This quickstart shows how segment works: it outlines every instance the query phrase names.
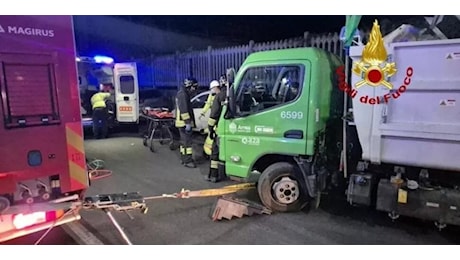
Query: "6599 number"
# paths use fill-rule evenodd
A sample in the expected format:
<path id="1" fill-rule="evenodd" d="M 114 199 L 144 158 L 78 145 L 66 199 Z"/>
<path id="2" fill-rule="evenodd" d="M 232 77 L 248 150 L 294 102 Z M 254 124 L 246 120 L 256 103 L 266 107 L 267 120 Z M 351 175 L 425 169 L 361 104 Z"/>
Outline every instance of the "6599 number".
<path id="1" fill-rule="evenodd" d="M 303 119 L 304 113 L 300 111 L 282 111 L 280 115 L 282 119 Z"/>

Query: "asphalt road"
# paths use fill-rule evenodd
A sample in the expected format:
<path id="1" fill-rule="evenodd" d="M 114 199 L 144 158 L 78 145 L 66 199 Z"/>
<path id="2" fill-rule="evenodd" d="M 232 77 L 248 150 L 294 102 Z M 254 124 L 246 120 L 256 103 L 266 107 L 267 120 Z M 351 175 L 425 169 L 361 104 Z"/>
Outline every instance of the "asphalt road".
<path id="1" fill-rule="evenodd" d="M 267 215 L 258 215 L 236 219 L 213 222 L 209 216 L 215 198 L 191 198 L 189 199 L 163 199 L 149 202 L 150 209 L 147 215 L 133 213 L 133 221 L 127 214 L 119 213 L 114 214 L 134 244 L 460 244 L 460 239 L 457 235 L 460 228 L 449 227 L 441 232 L 437 231 L 433 224 L 407 218 L 402 218 L 394 223 L 383 213 L 363 208 L 352 208 L 343 201 L 324 199 L 321 209 L 308 212 L 290 213 Z M 106 168 L 113 170 L 113 175 L 108 178 L 95 181 L 88 194 L 95 194 L 130 191 L 138 191 L 147 196 L 178 192 L 183 188 L 193 190 L 217 187 L 234 183 L 230 181 L 223 183 L 213 184 L 203 180 L 209 166 L 205 161 L 197 169 L 187 169 L 180 164 L 178 151 L 171 152 L 167 146 L 157 145 L 157 152 L 153 153 L 143 146 L 140 137 L 117 137 L 104 140 L 87 140 L 86 145 L 87 157 L 105 160 Z M 83 218 L 109 243 L 118 244 L 123 242 L 103 212 L 90 211 L 82 213 Z M 246 192 L 238 195 L 255 198 L 254 192 Z"/>
<path id="2" fill-rule="evenodd" d="M 307 212 L 261 215 L 214 222 L 210 219 L 209 214 L 215 200 L 214 198 L 191 198 L 189 199 L 162 199 L 149 202 L 149 214 L 132 213 L 133 220 L 125 213 L 113 213 L 134 244 L 154 245 L 177 244 L 231 244 L 235 245 L 256 244 L 264 245 L 271 244 L 283 245 L 364 244 L 389 244 L 394 245 L 405 244 L 460 244 L 459 227 L 448 227 L 440 233 L 433 224 L 402 217 L 394 223 L 383 213 L 365 208 L 351 208 L 342 200 L 324 198 L 320 209 Z M 205 161 L 195 169 L 189 169 L 182 166 L 179 161 L 178 151 L 170 151 L 167 146 L 157 145 L 155 154 L 142 145 L 142 139 L 137 137 L 115 137 L 104 140 L 87 140 L 85 145 L 88 158 L 104 159 L 107 168 L 113 171 L 113 176 L 94 181 L 87 195 L 136 191 L 140 192 L 145 196 L 158 195 L 177 192 L 184 188 L 193 190 L 217 187 L 234 183 L 230 181 L 223 183 L 213 184 L 203 180 L 208 165 Z M 125 243 L 102 211 L 86 211 L 81 213 L 87 227 L 107 244 L 122 244 Z M 55 229 L 45 243 L 71 244 L 70 238 L 60 229 Z M 254 191 L 238 194 L 238 196 L 256 198 Z M 32 240 L 28 237 L 23 240 L 23 244 L 30 244 Z"/>

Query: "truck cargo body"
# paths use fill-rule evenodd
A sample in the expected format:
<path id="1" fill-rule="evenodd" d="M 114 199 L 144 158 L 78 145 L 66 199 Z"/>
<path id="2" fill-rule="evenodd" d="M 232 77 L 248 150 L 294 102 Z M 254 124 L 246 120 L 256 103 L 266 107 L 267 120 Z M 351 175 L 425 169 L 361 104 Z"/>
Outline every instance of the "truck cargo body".
<path id="1" fill-rule="evenodd" d="M 353 100 L 353 114 L 363 152 L 362 158 L 376 164 L 385 163 L 398 164 L 455 171 L 460 171 L 460 109 L 460 59 L 453 54 L 460 52 L 460 39 L 452 40 L 422 41 L 398 43 L 392 43 L 386 47 L 388 54 L 397 67 L 397 72 L 389 81 L 395 87 L 391 91 L 382 86 L 359 88 L 357 96 Z M 350 50 L 350 56 L 354 62 L 358 62 L 362 56 L 363 46 L 353 46 Z M 363 102 L 365 96 L 386 98 L 387 102 L 377 105 L 371 105 Z M 350 84 L 354 85 L 362 79 L 354 73 Z M 410 78 L 406 75 L 409 67 L 412 71 Z M 401 86 L 405 86 L 403 92 L 398 91 Z"/>
<path id="2" fill-rule="evenodd" d="M 375 198 L 375 205 L 377 209 L 391 213 L 391 218 L 396 218 L 400 215 L 410 216 L 433 221 L 441 229 L 447 224 L 460 225 L 460 193 L 458 189 L 460 182 L 460 110 L 457 103 L 460 98 L 460 60 L 458 56 L 460 45 L 460 39 L 419 41 L 384 44 L 388 55 L 387 62 L 394 62 L 397 67 L 397 73 L 386 80 L 393 86 L 392 90 L 382 85 L 374 86 L 366 86 L 358 89 L 356 96 L 352 98 L 354 120 L 360 145 L 362 149 L 362 160 L 368 164 L 351 176 L 348 192 L 348 201 L 353 204 L 371 205 L 371 197 Z M 352 46 L 349 51 L 354 64 L 359 63 L 362 58 L 363 46 Z M 350 85 L 355 86 L 364 76 L 353 73 Z M 369 104 L 369 98 L 378 99 L 380 104 Z M 357 202 L 366 197 L 366 202 Z M 387 178 L 392 175 L 393 181 Z"/>
<path id="3" fill-rule="evenodd" d="M 47 208 L 39 206 L 48 201 L 74 195 L 81 196 L 89 185 L 84 152 L 80 104 L 75 56 L 74 32 L 71 16 L 0 16 L 0 76 L 2 124 L 0 128 L 0 242 L 47 228 L 54 221 L 59 218 L 57 225 L 80 218 L 77 213 L 62 215 L 66 208 Z"/>

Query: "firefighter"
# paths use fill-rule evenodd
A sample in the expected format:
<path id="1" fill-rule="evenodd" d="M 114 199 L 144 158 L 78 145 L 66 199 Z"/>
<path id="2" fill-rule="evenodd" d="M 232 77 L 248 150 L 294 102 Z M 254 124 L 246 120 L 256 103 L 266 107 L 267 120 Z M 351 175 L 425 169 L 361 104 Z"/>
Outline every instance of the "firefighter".
<path id="1" fill-rule="evenodd" d="M 100 91 L 92 96 L 90 102 L 91 100 L 92 110 L 93 130 L 93 134 L 95 138 L 99 139 L 107 137 L 108 133 L 108 118 L 109 116 L 106 101 L 109 100 L 112 94 L 110 92 L 112 88 L 110 84 L 100 84 Z"/>
<path id="2" fill-rule="evenodd" d="M 200 114 L 200 119 L 205 116 L 206 112 L 210 109 L 213 102 L 214 98 L 216 94 L 216 90 L 215 92 L 216 87 L 219 87 L 219 81 L 215 80 L 214 80 L 210 82 L 209 90 L 211 91 L 210 95 L 208 95 L 208 97 L 204 107 L 203 108 L 201 113 Z"/>
<path id="3" fill-rule="evenodd" d="M 195 123 L 194 115 L 190 100 L 193 94 L 198 86 L 196 79 L 192 78 L 188 78 L 184 80 L 184 85 L 178 92 L 176 96 L 176 119 L 175 126 L 179 129 L 180 133 L 180 145 L 181 161 L 184 166 L 191 168 L 195 168 L 196 166 L 192 156 L 192 128 L 194 127 Z"/>
<path id="4" fill-rule="evenodd" d="M 199 119 L 200 119 L 205 116 L 206 113 L 211 107 L 214 99 L 219 90 L 220 83 L 216 80 L 214 80 L 210 82 L 210 87 L 211 92 L 208 96 L 205 106 L 204 106 Z M 208 133 L 204 143 L 203 148 L 204 155 L 207 157 L 211 155 L 212 146 L 212 142 L 213 142 L 209 135 L 209 131 Z"/>
<path id="5" fill-rule="evenodd" d="M 218 87 L 216 96 L 211 107 L 210 118 L 209 116 L 208 124 L 209 136 L 212 141 L 212 150 L 210 158 L 210 167 L 208 175 L 206 178 L 207 181 L 216 182 L 222 181 L 226 176 L 220 176 L 218 168 L 219 158 L 219 142 L 218 137 L 216 133 L 218 125 L 218 121 L 221 115 L 222 109 L 224 104 L 225 104 L 227 92 L 227 83 L 226 76 L 223 74 L 220 78 L 220 86 Z"/>

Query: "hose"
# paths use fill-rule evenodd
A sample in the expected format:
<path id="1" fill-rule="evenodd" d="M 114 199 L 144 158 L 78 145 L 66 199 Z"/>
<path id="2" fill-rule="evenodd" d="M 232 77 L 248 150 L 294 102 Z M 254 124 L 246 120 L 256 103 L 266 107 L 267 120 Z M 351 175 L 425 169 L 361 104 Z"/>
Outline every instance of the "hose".
<path id="1" fill-rule="evenodd" d="M 102 160 L 98 159 L 94 159 L 92 160 L 87 160 L 87 167 L 88 173 L 90 180 L 96 180 L 111 176 L 112 175 L 112 171 L 110 170 L 106 170 L 105 167 L 105 162 Z"/>

